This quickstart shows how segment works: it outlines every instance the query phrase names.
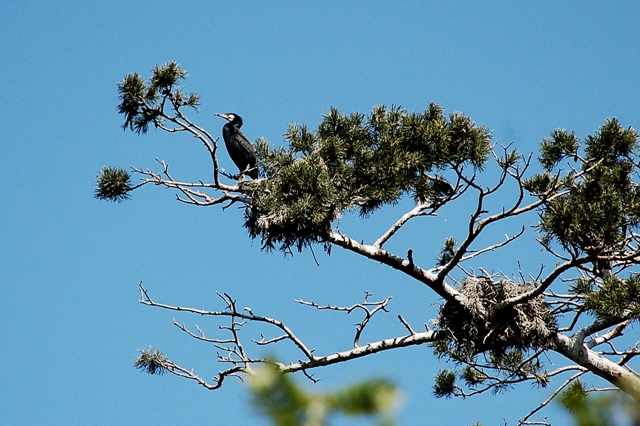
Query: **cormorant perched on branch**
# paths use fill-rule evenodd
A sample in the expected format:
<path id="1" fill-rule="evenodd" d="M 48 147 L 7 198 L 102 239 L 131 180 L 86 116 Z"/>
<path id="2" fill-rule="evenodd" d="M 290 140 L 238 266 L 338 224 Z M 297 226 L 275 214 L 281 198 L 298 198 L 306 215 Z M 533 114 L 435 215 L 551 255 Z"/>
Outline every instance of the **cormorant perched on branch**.
<path id="1" fill-rule="evenodd" d="M 223 114 L 217 113 L 215 115 L 230 121 L 223 126 L 222 134 L 228 153 L 235 164 L 239 169 L 241 173 L 245 173 L 253 179 L 258 179 L 258 173 L 256 155 L 254 148 L 244 134 L 239 130 L 243 124 L 242 118 L 238 115 L 234 113 Z"/>

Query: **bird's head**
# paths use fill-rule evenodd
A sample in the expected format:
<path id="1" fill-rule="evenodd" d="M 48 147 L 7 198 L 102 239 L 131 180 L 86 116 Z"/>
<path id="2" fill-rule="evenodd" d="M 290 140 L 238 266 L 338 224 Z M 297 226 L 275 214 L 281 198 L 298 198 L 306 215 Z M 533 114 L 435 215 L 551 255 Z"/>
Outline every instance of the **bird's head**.
<path id="1" fill-rule="evenodd" d="M 232 124 L 239 128 L 241 127 L 243 123 L 242 118 L 238 115 L 234 113 L 228 113 L 224 114 L 220 113 L 215 113 L 215 115 L 225 119 L 229 121 Z"/>

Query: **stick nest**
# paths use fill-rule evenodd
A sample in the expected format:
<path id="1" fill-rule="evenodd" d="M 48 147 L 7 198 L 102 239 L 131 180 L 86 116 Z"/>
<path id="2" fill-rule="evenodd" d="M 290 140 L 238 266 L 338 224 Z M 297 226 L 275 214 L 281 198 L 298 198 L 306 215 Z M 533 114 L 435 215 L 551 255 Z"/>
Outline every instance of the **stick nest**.
<path id="1" fill-rule="evenodd" d="M 452 340 L 449 345 L 449 353 L 457 358 L 468 359 L 480 353 L 489 351 L 496 355 L 504 355 L 508 349 L 524 350 L 541 347 L 548 345 L 549 337 L 556 327 L 556 322 L 542 296 L 537 297 L 520 304 L 497 311 L 492 318 L 484 318 L 481 312 L 488 312 L 491 307 L 500 302 L 528 291 L 534 287 L 535 283 L 520 284 L 504 279 L 496 281 L 482 276 L 480 277 L 468 277 L 464 282 L 460 292 L 468 298 L 467 306 L 462 307 L 448 302 L 441 307 L 437 320 L 438 326 L 449 330 L 452 334 Z"/>

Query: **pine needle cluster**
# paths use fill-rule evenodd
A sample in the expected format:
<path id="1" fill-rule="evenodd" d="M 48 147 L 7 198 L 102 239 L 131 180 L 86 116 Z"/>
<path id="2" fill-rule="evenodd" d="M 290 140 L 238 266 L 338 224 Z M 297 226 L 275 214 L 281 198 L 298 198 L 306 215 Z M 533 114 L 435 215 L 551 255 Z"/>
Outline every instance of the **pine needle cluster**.
<path id="1" fill-rule="evenodd" d="M 258 160 L 266 178 L 250 186 L 249 194 L 252 200 L 246 214 L 246 227 L 253 238 L 259 238 L 265 248 L 287 251 L 294 247 L 299 250 L 313 243 L 321 242 L 331 223 L 346 211 L 356 211 L 365 217 L 385 205 L 397 203 L 402 196 L 409 195 L 419 202 L 445 197 L 453 191 L 453 186 L 442 174 L 449 168 L 467 166 L 482 170 L 491 150 L 489 130 L 484 126 L 479 126 L 462 114 L 454 113 L 446 117 L 441 107 L 432 103 L 424 113 L 410 113 L 398 107 L 377 106 L 368 116 L 358 113 L 344 115 L 334 108 L 323 119 L 316 131 L 310 131 L 307 127 L 291 124 L 286 136 L 288 148 L 272 149 L 264 139 L 257 143 Z"/>
<path id="2" fill-rule="evenodd" d="M 197 108 L 200 100 L 199 95 L 194 93 L 185 94 L 177 84 L 186 78 L 188 72 L 182 69 L 177 62 L 172 61 L 162 65 L 155 65 L 152 71 L 152 75 L 148 81 L 142 78 L 138 73 L 128 74 L 117 86 L 120 102 L 117 111 L 125 116 L 125 122 L 122 126 L 124 130 L 128 129 L 142 135 L 147 132 L 150 124 L 160 124 L 167 101 L 176 110 L 183 106 Z"/>
<path id="3" fill-rule="evenodd" d="M 101 172 L 97 177 L 95 184 L 94 196 L 98 199 L 103 200 L 107 200 L 115 202 L 121 202 L 130 198 L 131 184 L 131 178 L 128 172 L 122 169 L 115 167 L 109 167 L 105 166 Z"/>
<path id="4" fill-rule="evenodd" d="M 584 253 L 594 257 L 610 255 L 613 251 L 620 250 L 627 232 L 640 227 L 640 187 L 633 182 L 634 175 L 638 173 L 638 133 L 632 128 L 624 129 L 616 119 L 608 119 L 595 134 L 585 137 L 583 156 L 579 150 L 582 145 L 574 133 L 563 130 L 555 130 L 549 137 L 542 140 L 540 162 L 547 171 L 525 182 L 525 187 L 534 193 L 542 194 L 554 185 L 566 194 L 545 203 L 539 226 L 542 232 L 542 242 L 547 246 L 554 240 L 558 241 L 566 251 L 576 254 Z M 560 172 L 552 176 L 553 169 L 561 166 L 567 158 L 579 163 L 577 169 L 567 163 L 569 171 L 560 176 Z"/>
<path id="5" fill-rule="evenodd" d="M 152 375 L 162 375 L 166 373 L 168 369 L 167 367 L 169 362 L 165 355 L 157 349 L 151 347 L 141 351 L 141 355 L 134 361 L 134 367 Z"/>
<path id="6" fill-rule="evenodd" d="M 629 277 L 624 279 L 613 276 L 605 277 L 597 290 L 589 292 L 585 297 L 584 306 L 588 311 L 592 312 L 599 318 L 605 320 L 611 320 L 640 319 L 640 278 L 637 274 L 633 274 Z"/>

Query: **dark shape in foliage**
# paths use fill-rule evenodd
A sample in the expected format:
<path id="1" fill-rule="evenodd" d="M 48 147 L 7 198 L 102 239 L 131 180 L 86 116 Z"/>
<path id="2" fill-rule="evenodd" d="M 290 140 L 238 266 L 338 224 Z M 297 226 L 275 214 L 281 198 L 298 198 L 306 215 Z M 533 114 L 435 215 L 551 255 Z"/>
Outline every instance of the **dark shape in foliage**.
<path id="1" fill-rule="evenodd" d="M 216 113 L 216 115 L 229 121 L 223 127 L 222 132 L 226 147 L 230 157 L 241 173 L 245 172 L 253 179 L 258 179 L 258 174 L 256 154 L 252 145 L 244 134 L 240 130 L 243 124 L 242 118 L 238 115 L 234 113 L 230 113 L 224 114 Z"/>
<path id="2" fill-rule="evenodd" d="M 441 250 L 440 255 L 437 259 L 438 266 L 443 266 L 450 262 L 453 258 L 455 253 L 455 246 L 456 242 L 454 238 L 446 238 L 443 248 Z"/>
<path id="3" fill-rule="evenodd" d="M 119 168 L 113 168 L 105 166 L 102 171 L 97 177 L 95 184 L 96 187 L 94 193 L 95 198 L 102 200 L 108 200 L 114 202 L 121 202 L 129 198 L 130 198 L 129 191 L 131 191 L 131 178 L 128 172 Z"/>

